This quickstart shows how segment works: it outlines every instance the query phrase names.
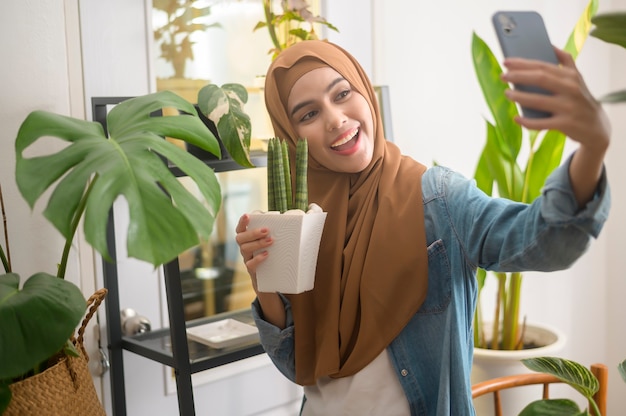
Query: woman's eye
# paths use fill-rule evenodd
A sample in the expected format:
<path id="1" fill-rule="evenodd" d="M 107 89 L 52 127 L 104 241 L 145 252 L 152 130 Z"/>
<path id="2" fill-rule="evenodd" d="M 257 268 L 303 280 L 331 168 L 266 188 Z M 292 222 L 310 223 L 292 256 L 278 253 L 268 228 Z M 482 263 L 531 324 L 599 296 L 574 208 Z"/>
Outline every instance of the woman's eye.
<path id="1" fill-rule="evenodd" d="M 314 117 L 317 113 L 317 111 L 309 111 L 301 117 L 300 121 L 305 121 L 309 120 Z"/>
<path id="2" fill-rule="evenodd" d="M 348 89 L 344 90 L 343 90 L 338 94 L 337 99 L 340 99 L 338 100 L 345 98 L 349 95 L 351 91 Z"/>

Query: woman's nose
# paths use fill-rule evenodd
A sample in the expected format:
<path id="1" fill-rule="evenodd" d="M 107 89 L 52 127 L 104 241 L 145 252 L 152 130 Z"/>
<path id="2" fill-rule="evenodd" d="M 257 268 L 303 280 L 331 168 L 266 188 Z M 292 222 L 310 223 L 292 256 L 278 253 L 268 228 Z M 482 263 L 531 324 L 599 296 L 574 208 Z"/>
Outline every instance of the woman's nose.
<path id="1" fill-rule="evenodd" d="M 336 129 L 341 127 L 343 123 L 348 119 L 341 109 L 335 107 L 327 110 L 327 117 L 326 122 L 328 131 L 332 131 Z"/>

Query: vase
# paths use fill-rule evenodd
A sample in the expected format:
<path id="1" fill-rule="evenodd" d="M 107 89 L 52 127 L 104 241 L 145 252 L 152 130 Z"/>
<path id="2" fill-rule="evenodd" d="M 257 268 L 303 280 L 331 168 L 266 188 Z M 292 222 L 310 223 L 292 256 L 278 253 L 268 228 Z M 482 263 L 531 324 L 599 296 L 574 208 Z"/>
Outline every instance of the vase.
<path id="1" fill-rule="evenodd" d="M 532 372 L 521 363 L 522 359 L 544 356 L 558 356 L 564 348 L 566 341 L 565 335 L 557 329 L 544 324 L 527 324 L 524 336 L 524 345 L 537 345 L 537 347 L 519 350 L 496 350 L 480 348 L 475 348 L 471 378 L 472 385 L 488 379 L 516 374 Z M 512 391 L 505 390 L 501 392 L 503 415 L 517 415 L 529 403 L 542 397 L 542 386 L 530 386 Z M 494 416 L 493 395 L 489 394 L 474 400 L 476 415 L 485 416 Z M 488 322 L 485 326 L 487 340 L 489 339 L 491 326 Z"/>
<path id="2" fill-rule="evenodd" d="M 306 212 L 299 210 L 291 210 L 284 213 L 275 212 L 255 213 L 250 214 L 249 228 L 268 227 L 273 243 L 267 250 L 270 256 L 258 266 L 256 273 L 257 287 L 260 292 L 277 292 L 287 294 L 295 294 L 305 292 L 313 289 L 319 247 L 326 217 L 326 212 Z"/>

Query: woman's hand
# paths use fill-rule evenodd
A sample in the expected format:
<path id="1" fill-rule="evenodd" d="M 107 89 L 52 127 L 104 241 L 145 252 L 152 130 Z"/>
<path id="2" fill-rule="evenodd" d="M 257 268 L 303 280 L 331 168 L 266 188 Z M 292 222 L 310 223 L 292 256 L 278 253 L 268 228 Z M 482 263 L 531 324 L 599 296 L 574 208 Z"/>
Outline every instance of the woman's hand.
<path id="1" fill-rule="evenodd" d="M 508 72 L 501 77 L 505 82 L 537 86 L 549 91 L 552 95 L 525 92 L 511 89 L 506 91 L 507 97 L 523 106 L 552 113 L 550 117 L 533 119 L 520 116 L 516 117 L 516 122 L 526 128 L 533 130 L 545 130 L 552 129 L 559 130 L 571 139 L 579 143 L 580 147 L 572 159 L 569 171 L 573 189 L 580 207 L 584 206 L 594 195 L 602 170 L 604 158 L 610 142 L 610 124 L 607 116 L 601 105 L 590 93 L 571 55 L 564 51 L 554 47 L 560 65 L 555 65 L 545 62 L 515 58 L 508 58 L 503 62 Z"/>
<path id="2" fill-rule="evenodd" d="M 282 329 L 285 328 L 286 315 L 284 306 L 281 297 L 276 293 L 258 292 L 256 271 L 258 267 L 268 256 L 267 248 L 274 243 L 267 228 L 248 229 L 250 219 L 248 214 L 244 214 L 240 219 L 236 228 L 236 241 L 240 248 L 240 251 L 249 274 L 263 313 L 263 318 L 268 322 Z"/>
<path id="3" fill-rule="evenodd" d="M 244 214 L 240 219 L 236 228 L 236 241 L 240 248 L 240 252 L 242 256 L 247 269 L 251 277 L 254 290 L 258 296 L 256 273 L 257 267 L 268 257 L 268 252 L 264 250 L 254 255 L 254 252 L 269 247 L 273 242 L 270 236 L 268 228 L 260 228 L 249 230 L 248 227 L 250 218 L 248 214 Z"/>

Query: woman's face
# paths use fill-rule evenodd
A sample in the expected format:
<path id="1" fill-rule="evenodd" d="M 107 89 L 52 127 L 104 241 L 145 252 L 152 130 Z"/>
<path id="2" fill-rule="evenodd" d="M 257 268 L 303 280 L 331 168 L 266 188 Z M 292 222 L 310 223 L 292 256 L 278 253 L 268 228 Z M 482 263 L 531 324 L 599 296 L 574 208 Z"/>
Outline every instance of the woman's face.
<path id="1" fill-rule="evenodd" d="M 299 137 L 307 139 L 311 156 L 319 163 L 331 170 L 339 172 L 356 173 L 366 168 L 372 159 L 374 144 L 373 117 L 366 99 L 352 88 L 349 82 L 333 69 L 328 66 L 310 71 L 297 80 L 288 97 L 287 110 L 292 124 Z"/>

